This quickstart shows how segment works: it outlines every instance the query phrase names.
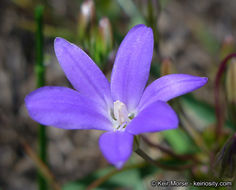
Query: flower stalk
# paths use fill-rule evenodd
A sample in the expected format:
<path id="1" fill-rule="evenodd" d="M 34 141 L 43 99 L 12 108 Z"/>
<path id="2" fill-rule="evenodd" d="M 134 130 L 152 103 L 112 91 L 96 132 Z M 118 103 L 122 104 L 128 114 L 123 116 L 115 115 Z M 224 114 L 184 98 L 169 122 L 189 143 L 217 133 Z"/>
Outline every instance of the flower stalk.
<path id="1" fill-rule="evenodd" d="M 45 70 L 43 62 L 43 6 L 37 6 L 35 10 L 36 31 L 36 62 L 35 69 L 37 84 L 37 88 L 41 87 L 45 85 Z M 46 158 L 47 156 L 46 151 L 47 145 L 46 130 L 45 126 L 41 125 L 39 126 L 38 135 L 38 155 L 41 160 L 45 164 L 47 159 Z M 38 189 L 41 190 L 46 190 L 47 188 L 47 183 L 45 179 L 40 171 L 38 171 Z"/>
<path id="2" fill-rule="evenodd" d="M 26 154 L 33 160 L 38 169 L 39 170 L 40 170 L 42 174 L 46 177 L 48 184 L 50 184 L 53 189 L 54 190 L 61 190 L 61 188 L 59 184 L 55 179 L 55 177 L 49 169 L 42 161 L 37 155 L 34 151 L 24 139 L 24 138 L 19 137 L 19 141 L 20 141 L 24 149 Z"/>
<path id="3" fill-rule="evenodd" d="M 191 164 L 187 164 L 182 167 L 177 166 L 169 166 L 162 163 L 157 160 L 152 159 L 152 158 L 139 147 L 139 137 L 135 136 L 134 145 L 134 152 L 144 159 L 146 162 L 159 168 L 161 168 L 169 170 L 184 170 L 189 168 L 193 165 Z M 183 157 L 182 157 L 175 154 L 170 151 L 168 151 L 172 156 L 178 159 L 183 159 L 181 160 L 186 161 L 190 159 L 186 156 L 185 158 L 183 154 Z M 146 138 L 142 135 L 139 135 L 143 138 L 141 139 L 145 139 Z M 163 149 L 165 148 L 161 149 L 159 150 L 165 150 Z M 149 142 L 148 140 L 147 142 Z"/>
<path id="4" fill-rule="evenodd" d="M 147 162 L 157 167 L 157 168 L 166 169 L 164 170 L 180 171 L 192 168 L 195 164 L 191 163 L 184 164 L 183 166 L 173 166 L 161 163 L 158 159 L 157 161 L 153 159 L 141 149 L 139 148 L 134 151 Z"/>
<path id="5" fill-rule="evenodd" d="M 174 158 L 185 161 L 191 160 L 197 162 L 199 162 L 199 160 L 192 155 L 190 154 L 182 154 L 184 155 L 177 154 L 170 149 L 169 149 L 158 144 L 156 144 L 152 142 L 146 137 L 143 135 L 141 135 L 141 137 L 145 143 L 151 147 L 159 149 L 161 152 L 165 153 Z"/>

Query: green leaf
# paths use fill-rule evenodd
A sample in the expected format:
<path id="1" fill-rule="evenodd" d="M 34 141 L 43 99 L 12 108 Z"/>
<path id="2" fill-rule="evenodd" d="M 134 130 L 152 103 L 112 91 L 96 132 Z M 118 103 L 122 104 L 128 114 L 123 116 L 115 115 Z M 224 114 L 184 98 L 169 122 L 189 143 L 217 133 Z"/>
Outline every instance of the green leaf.
<path id="1" fill-rule="evenodd" d="M 200 126 L 198 127 L 203 128 L 216 123 L 215 111 L 214 107 L 210 105 L 205 102 L 197 100 L 193 95 L 189 94 L 187 95 L 185 95 L 179 98 L 181 104 L 183 108 L 185 113 L 189 116 L 190 116 L 192 122 L 197 123 L 197 126 Z M 235 127 L 232 122 L 231 122 L 228 120 L 225 121 L 225 126 L 235 131 Z"/>
<path id="2" fill-rule="evenodd" d="M 165 139 L 170 145 L 174 150 L 177 153 L 181 154 L 194 153 L 198 151 L 197 147 L 196 146 L 189 136 L 180 128 L 173 130 L 169 130 L 161 132 Z"/>
<path id="3" fill-rule="evenodd" d="M 211 125 L 215 123 L 216 121 L 214 108 L 208 104 L 202 101 L 200 101 L 196 99 L 191 95 L 186 95 L 179 98 L 181 104 L 183 108 L 185 113 L 189 116 L 190 116 L 192 121 L 196 123 L 201 127 Z"/>

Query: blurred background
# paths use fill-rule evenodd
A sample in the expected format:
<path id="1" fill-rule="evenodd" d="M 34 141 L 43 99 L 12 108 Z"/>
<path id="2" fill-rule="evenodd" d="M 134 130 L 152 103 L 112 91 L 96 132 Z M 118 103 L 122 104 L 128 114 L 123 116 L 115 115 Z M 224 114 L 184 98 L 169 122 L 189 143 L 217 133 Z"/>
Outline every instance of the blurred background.
<path id="1" fill-rule="evenodd" d="M 229 54 L 235 52 L 236 22 L 236 1 L 232 0 L 115 0 L 40 0 L 0 0 L 0 164 L 0 190 L 32 190 L 37 189 L 37 168 L 43 167 L 37 160 L 37 140 L 38 124 L 31 120 L 24 105 L 24 97 L 36 88 L 37 79 L 35 74 L 36 52 L 36 35 L 37 21 L 35 17 L 37 5 L 43 5 L 43 47 L 46 85 L 65 86 L 70 86 L 56 58 L 53 47 L 55 37 L 60 36 L 78 45 L 88 53 L 109 78 L 116 52 L 123 38 L 130 28 L 137 24 L 143 23 L 153 28 L 155 39 L 155 47 L 149 83 L 163 75 L 173 73 L 185 73 L 209 78 L 208 84 L 190 95 L 179 98 L 171 103 L 181 119 L 180 126 L 177 130 L 145 135 L 146 139 L 140 142 L 150 156 L 156 159 L 160 159 L 171 168 L 156 168 L 150 165 L 143 163 L 143 159 L 134 153 L 124 170 L 118 171 L 111 167 L 103 157 L 97 143 L 101 131 L 69 131 L 57 129 L 51 127 L 47 127 L 47 160 L 49 171 L 49 184 L 54 183 L 64 190 L 84 189 L 95 182 L 103 189 L 154 189 L 150 185 L 150 181 L 154 179 L 165 180 L 216 180 L 208 174 L 213 172 L 212 168 L 222 166 L 218 162 L 213 166 L 213 159 L 235 131 L 235 104 L 236 70 L 234 59 L 221 77 L 221 100 L 223 106 L 220 113 L 225 118 L 221 138 L 215 137 L 215 128 L 217 124 L 214 101 L 214 83 L 221 61 Z M 186 169 L 184 167 L 188 161 L 176 157 L 152 145 L 153 144 L 162 146 L 178 155 L 190 155 L 200 159 L 202 163 Z M 230 173 L 234 173 L 235 154 L 232 166 L 230 164 L 232 160 L 227 160 L 228 165 L 223 167 Z M 232 176 L 227 176 L 228 181 L 232 180 Z M 100 185 L 98 179 L 104 180 Z M 173 171 L 172 166 L 178 167 Z M 231 169 L 226 168 L 230 165 Z"/>

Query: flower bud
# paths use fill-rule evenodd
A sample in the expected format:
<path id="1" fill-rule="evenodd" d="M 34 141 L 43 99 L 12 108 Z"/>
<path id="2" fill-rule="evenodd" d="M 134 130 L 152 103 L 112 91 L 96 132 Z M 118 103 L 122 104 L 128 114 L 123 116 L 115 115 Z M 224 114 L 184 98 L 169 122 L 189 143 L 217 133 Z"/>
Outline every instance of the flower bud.
<path id="1" fill-rule="evenodd" d="M 82 39 L 87 32 L 87 30 L 90 28 L 88 27 L 94 25 L 95 19 L 95 8 L 94 1 L 92 0 L 87 0 L 83 2 L 80 8 L 80 12 L 78 20 L 78 33 L 79 39 Z"/>
<path id="2" fill-rule="evenodd" d="M 227 55 L 233 52 L 234 52 L 235 48 L 235 41 L 232 35 L 228 35 L 224 38 L 221 48 L 220 55 L 221 59 L 225 58 Z"/>
<path id="3" fill-rule="evenodd" d="M 232 59 L 231 62 L 228 63 L 228 66 L 226 74 L 226 94 L 228 106 L 228 114 L 231 121 L 236 124 L 236 117 L 235 119 L 236 111 L 236 59 Z"/>
<path id="4" fill-rule="evenodd" d="M 225 144 L 221 151 L 219 152 L 217 160 L 215 164 L 216 167 L 220 169 L 219 172 L 219 176 L 222 177 L 227 177 L 231 178 L 235 176 L 236 172 L 235 168 L 236 166 L 236 132 Z"/>
<path id="5" fill-rule="evenodd" d="M 168 58 L 164 59 L 161 63 L 161 76 L 162 76 L 174 73 L 174 69 L 173 68 L 171 59 Z"/>
<path id="6" fill-rule="evenodd" d="M 230 103 L 236 104 L 236 59 L 234 58 L 229 64 L 227 69 L 226 80 L 226 85 L 227 99 L 229 102 Z"/>
<path id="7" fill-rule="evenodd" d="M 105 17 L 103 18 L 99 21 L 99 39 L 102 41 L 100 41 L 102 48 L 102 52 L 105 53 L 109 51 L 111 49 L 112 45 L 112 29 L 111 24 L 108 18 Z"/>

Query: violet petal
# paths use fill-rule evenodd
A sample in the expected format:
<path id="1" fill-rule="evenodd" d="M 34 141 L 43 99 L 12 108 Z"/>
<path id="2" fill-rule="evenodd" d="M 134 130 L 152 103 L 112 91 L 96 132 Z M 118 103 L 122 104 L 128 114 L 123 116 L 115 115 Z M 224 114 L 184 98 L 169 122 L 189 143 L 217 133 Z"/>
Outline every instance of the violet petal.
<path id="1" fill-rule="evenodd" d="M 127 107 L 130 112 L 134 110 L 139 102 L 141 97 L 149 75 L 150 66 L 152 58 L 153 50 L 153 34 L 152 29 L 147 27 L 144 25 L 137 25 L 130 30 L 122 42 L 117 53 L 115 61 L 112 72 L 111 81 L 111 90 L 112 96 L 114 101 L 118 100 L 122 102 L 127 105 Z"/>
<path id="2" fill-rule="evenodd" d="M 112 105 L 112 100 L 110 90 L 110 85 L 108 81 L 102 72 L 89 56 L 81 49 L 77 46 L 69 42 L 62 38 L 56 37 L 54 44 L 55 52 L 59 62 L 66 75 L 68 79 L 76 90 L 89 97 L 92 99 L 96 99 L 96 101 L 100 103 L 104 106 L 108 106 L 108 107 Z"/>
<path id="3" fill-rule="evenodd" d="M 153 132 L 158 132 L 164 130 L 174 129 L 178 127 L 178 119 L 176 114 L 172 108 L 165 102 L 161 101 L 157 101 L 149 105 L 139 113 L 138 114 L 130 123 L 126 128 L 126 131 L 132 134 L 137 135 L 142 133 Z"/>
<path id="4" fill-rule="evenodd" d="M 124 163 L 128 160 L 132 153 L 133 135 L 130 134 L 125 132 L 121 132 L 117 131 L 118 132 L 108 132 L 101 135 L 99 141 L 100 148 L 104 156 L 111 164 L 115 165 L 118 169 L 122 167 Z"/>
<path id="5" fill-rule="evenodd" d="M 140 111 L 146 107 L 150 104 L 158 100 L 164 101 L 168 101 L 171 99 L 190 92 L 202 87 L 202 86 L 206 84 L 208 79 L 205 77 L 200 77 L 184 74 L 170 74 L 165 76 L 164 76 L 156 80 L 147 87 L 144 92 L 137 109 Z"/>
<path id="6" fill-rule="evenodd" d="M 108 130 L 112 130 L 112 125 L 110 120 L 106 116 L 106 114 L 102 108 L 101 110 L 97 104 L 86 97 L 82 96 L 79 92 L 65 87 L 43 87 L 34 91 L 28 95 L 25 99 L 26 107 L 28 111 L 30 116 L 36 121 L 44 125 L 54 126 L 54 127 L 66 129 L 91 129 Z"/>

